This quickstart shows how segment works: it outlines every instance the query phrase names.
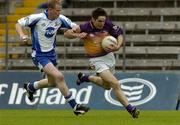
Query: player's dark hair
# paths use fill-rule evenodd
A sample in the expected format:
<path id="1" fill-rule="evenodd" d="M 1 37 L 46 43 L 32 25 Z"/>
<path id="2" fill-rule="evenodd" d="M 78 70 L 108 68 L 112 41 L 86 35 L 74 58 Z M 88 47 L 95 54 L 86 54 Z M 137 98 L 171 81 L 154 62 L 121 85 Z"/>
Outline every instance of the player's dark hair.
<path id="1" fill-rule="evenodd" d="M 107 15 L 106 11 L 102 8 L 97 8 L 92 12 L 92 16 L 95 20 L 96 19 L 100 16 L 104 16 L 107 17 Z"/>

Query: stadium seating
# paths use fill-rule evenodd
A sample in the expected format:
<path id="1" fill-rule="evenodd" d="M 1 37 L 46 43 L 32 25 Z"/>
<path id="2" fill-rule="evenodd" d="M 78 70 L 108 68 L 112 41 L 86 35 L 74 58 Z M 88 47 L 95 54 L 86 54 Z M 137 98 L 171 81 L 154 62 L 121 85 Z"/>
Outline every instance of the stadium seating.
<path id="1" fill-rule="evenodd" d="M 180 1 L 165 0 L 105 0 L 101 1 L 97 0 L 74 0 L 71 7 L 63 10 L 62 13 L 70 18 L 78 24 L 79 24 L 90 19 L 91 11 L 96 7 L 102 6 L 106 9 L 109 16 L 114 22 L 114 24 L 121 26 L 125 31 L 125 48 L 122 47 L 119 51 L 115 53 L 117 64 L 116 69 L 121 70 L 123 69 L 132 71 L 133 70 L 164 70 L 162 71 L 171 70 L 180 70 L 180 38 L 179 34 L 180 30 L 180 9 L 178 8 L 180 5 Z M 40 3 L 46 0 L 37 0 L 37 2 L 32 2 L 32 0 L 24 0 L 21 7 L 16 8 L 15 12 L 7 16 L 8 36 L 8 66 L 10 70 L 22 69 L 23 70 L 36 70 L 30 58 L 31 48 L 31 42 L 25 43 L 20 42 L 19 38 L 16 33 L 14 27 L 15 22 L 20 18 L 29 14 L 38 12 L 43 11 L 36 8 Z M 89 68 L 88 64 L 88 60 L 85 53 L 84 55 L 83 43 L 77 39 L 70 40 L 63 37 L 61 33 L 58 31 L 57 40 L 57 51 L 59 59 L 58 67 L 63 70 L 69 71 L 88 70 Z M 6 25 L 1 20 L 0 27 L 0 69 L 5 69 L 5 62 L 6 50 L 5 43 L 6 39 L 5 34 L 6 33 L 5 29 Z"/>

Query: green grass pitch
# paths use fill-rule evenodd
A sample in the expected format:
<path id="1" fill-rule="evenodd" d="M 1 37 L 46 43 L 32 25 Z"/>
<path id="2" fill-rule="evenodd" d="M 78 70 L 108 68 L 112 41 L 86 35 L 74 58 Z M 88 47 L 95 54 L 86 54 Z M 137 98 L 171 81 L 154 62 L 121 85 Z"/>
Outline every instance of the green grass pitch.
<path id="1" fill-rule="evenodd" d="M 71 110 L 0 110 L 0 125 L 180 125 L 180 111 L 141 111 L 140 117 L 137 119 L 132 119 L 129 114 L 125 111 L 119 110 L 91 110 L 86 114 L 82 116 L 75 116 L 72 112 Z"/>

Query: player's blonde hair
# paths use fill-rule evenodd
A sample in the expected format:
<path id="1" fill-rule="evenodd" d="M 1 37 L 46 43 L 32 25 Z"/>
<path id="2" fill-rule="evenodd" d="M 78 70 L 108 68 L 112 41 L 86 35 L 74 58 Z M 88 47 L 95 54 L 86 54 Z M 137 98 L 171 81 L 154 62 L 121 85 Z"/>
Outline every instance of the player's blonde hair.
<path id="1" fill-rule="evenodd" d="M 47 7 L 50 8 L 55 8 L 56 4 L 59 4 L 60 5 L 62 0 L 48 0 L 47 3 Z"/>

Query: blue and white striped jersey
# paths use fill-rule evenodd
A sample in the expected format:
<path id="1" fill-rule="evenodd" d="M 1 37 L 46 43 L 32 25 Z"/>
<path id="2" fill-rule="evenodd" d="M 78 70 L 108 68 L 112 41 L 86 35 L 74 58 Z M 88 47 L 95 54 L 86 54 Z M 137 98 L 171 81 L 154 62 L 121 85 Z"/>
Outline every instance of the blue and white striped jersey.
<path id="1" fill-rule="evenodd" d="M 48 17 L 47 9 L 44 13 L 34 14 L 28 16 L 20 19 L 18 21 L 19 24 L 24 27 L 28 27 L 27 26 L 31 28 L 32 45 L 32 49 L 36 51 L 37 52 L 48 52 L 54 49 L 55 48 L 55 44 L 57 31 L 59 28 L 67 28 L 69 29 L 75 26 L 76 24 L 74 23 L 68 18 L 63 15 L 60 15 L 59 18 L 58 18 L 54 20 L 50 20 L 46 17 Z"/>

